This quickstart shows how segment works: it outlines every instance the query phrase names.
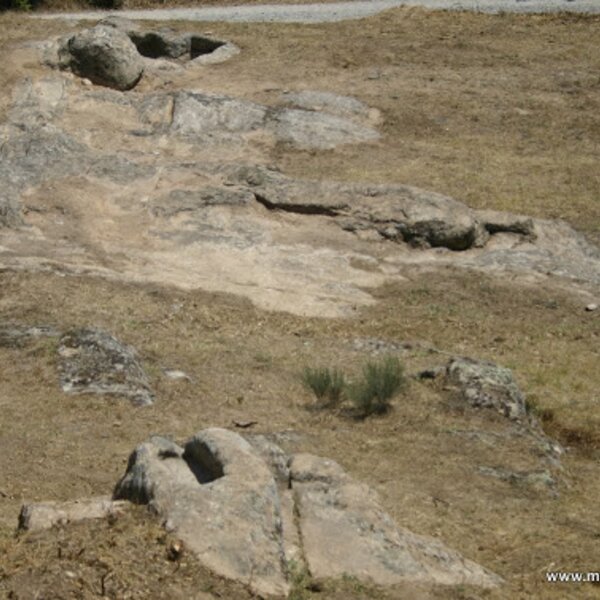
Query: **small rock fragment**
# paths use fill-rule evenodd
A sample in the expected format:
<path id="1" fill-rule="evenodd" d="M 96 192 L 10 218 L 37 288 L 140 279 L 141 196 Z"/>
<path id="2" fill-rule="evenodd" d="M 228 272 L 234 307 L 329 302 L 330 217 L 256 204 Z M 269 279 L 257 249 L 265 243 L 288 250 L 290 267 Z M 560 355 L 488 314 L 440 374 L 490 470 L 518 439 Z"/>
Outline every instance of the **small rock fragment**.
<path id="1" fill-rule="evenodd" d="M 175 540 L 170 543 L 167 552 L 167 558 L 172 561 L 176 561 L 180 559 L 183 553 L 185 548 L 184 543 L 180 540 Z"/>
<path id="2" fill-rule="evenodd" d="M 192 380 L 190 376 L 183 371 L 175 369 L 164 369 L 163 371 L 166 377 L 173 380 L 185 380 L 191 382 Z"/>
<path id="3" fill-rule="evenodd" d="M 65 525 L 71 522 L 77 522 L 83 520 L 104 518 L 121 514 L 127 507 L 127 502 L 112 500 L 108 495 L 80 500 L 63 502 L 48 502 L 28 504 L 23 505 L 19 517 L 19 530 L 40 530 L 49 529 L 56 525 Z"/>

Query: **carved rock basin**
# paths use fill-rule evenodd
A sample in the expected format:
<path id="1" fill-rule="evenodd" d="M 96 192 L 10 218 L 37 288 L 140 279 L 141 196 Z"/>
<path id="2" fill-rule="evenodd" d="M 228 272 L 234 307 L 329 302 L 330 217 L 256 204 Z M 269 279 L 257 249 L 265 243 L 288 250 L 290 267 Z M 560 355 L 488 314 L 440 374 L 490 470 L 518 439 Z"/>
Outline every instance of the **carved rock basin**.
<path id="1" fill-rule="evenodd" d="M 489 587 L 499 585 L 500 578 L 434 539 L 417 535 L 398 527 L 382 508 L 374 491 L 351 478 L 337 462 L 308 454 L 287 455 L 265 436 L 254 436 L 247 440 L 228 430 L 214 428 L 201 431 L 181 447 L 164 438 L 154 437 L 137 448 L 130 458 L 126 473 L 115 488 L 114 499 L 148 504 L 198 557 L 203 564 L 218 574 L 244 582 L 259 594 L 284 595 L 289 591 L 288 574 L 291 563 L 302 564 L 316 579 L 333 578 L 349 575 L 385 586 L 408 581 L 453 584 L 465 583 Z"/>

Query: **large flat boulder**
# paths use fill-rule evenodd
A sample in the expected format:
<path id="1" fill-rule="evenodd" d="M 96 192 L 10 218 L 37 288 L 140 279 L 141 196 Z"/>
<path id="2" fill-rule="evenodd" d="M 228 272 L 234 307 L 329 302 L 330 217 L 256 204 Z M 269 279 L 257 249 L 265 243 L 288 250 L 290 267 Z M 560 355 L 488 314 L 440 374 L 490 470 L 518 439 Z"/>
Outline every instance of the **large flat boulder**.
<path id="1" fill-rule="evenodd" d="M 313 577 L 317 579 L 350 576 L 387 586 L 409 581 L 455 585 L 466 584 L 494 587 L 501 582 L 499 578 L 479 565 L 466 559 L 436 539 L 418 535 L 398 527 L 382 508 L 375 493 L 366 485 L 355 481 L 334 461 L 307 454 L 298 454 L 291 457 L 290 474 L 306 563 Z"/>
<path id="2" fill-rule="evenodd" d="M 371 142 L 380 138 L 379 133 L 371 127 L 348 118 L 314 110 L 287 108 L 272 108 L 242 99 L 228 96 L 186 91 L 180 91 L 175 97 L 171 130 L 178 135 L 195 136 L 214 134 L 243 134 L 254 131 L 261 131 L 273 137 L 275 141 L 288 143 L 299 148 L 327 150 L 346 144 Z"/>
<path id="3" fill-rule="evenodd" d="M 270 153 L 286 135 L 279 127 L 291 114 L 299 127 L 315 147 L 325 140 L 339 140 L 354 127 L 376 127 L 371 109 L 351 98 L 315 91 L 289 93 L 274 107 L 239 98 L 193 90 L 156 90 L 147 94 L 124 94 L 115 90 L 81 85 L 68 75 L 53 73 L 17 86 L 7 122 L 0 129 L 3 144 L 0 148 L 0 225 L 3 236 L 0 253 L 3 268 L 57 268 L 69 273 L 86 272 L 125 281 L 149 282 L 243 295 L 262 308 L 319 316 L 345 316 L 377 300 L 369 290 L 404 277 L 407 270 L 455 266 L 503 276 L 507 272 L 538 280 L 552 275 L 593 292 L 600 281 L 600 253 L 566 224 L 501 213 L 475 210 L 450 197 L 409 186 L 302 180 L 286 176 L 269 163 Z M 125 24 L 123 34 L 129 36 L 131 27 Z"/>
<path id="4" fill-rule="evenodd" d="M 380 134 L 374 129 L 368 126 L 356 123 L 346 118 L 315 111 L 299 109 L 282 109 L 273 112 L 266 126 L 272 131 L 278 141 L 285 142 L 302 149 L 314 149 L 325 150 L 332 149 L 345 144 L 372 142 L 380 139 Z"/>
<path id="5" fill-rule="evenodd" d="M 312 90 L 303 90 L 294 92 L 290 91 L 282 94 L 281 99 L 284 103 L 294 108 L 313 111 L 319 111 L 366 125 L 380 120 L 381 116 L 378 110 L 369 107 L 354 97 L 346 96 L 324 91 Z"/>

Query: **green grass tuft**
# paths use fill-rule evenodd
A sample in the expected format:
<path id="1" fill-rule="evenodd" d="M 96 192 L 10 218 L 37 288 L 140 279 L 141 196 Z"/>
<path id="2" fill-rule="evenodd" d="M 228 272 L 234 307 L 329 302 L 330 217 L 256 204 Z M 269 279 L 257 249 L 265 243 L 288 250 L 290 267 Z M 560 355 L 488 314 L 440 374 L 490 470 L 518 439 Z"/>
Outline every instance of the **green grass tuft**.
<path id="1" fill-rule="evenodd" d="M 314 394 L 323 407 L 330 407 L 339 404 L 346 386 L 344 374 L 340 371 L 336 369 L 322 368 L 314 368 L 306 367 L 302 374 L 302 381 L 305 387 Z"/>
<path id="2" fill-rule="evenodd" d="M 400 362 L 396 357 L 389 356 L 378 362 L 368 362 L 363 369 L 363 378 L 355 384 L 349 388 L 349 396 L 353 403 L 356 411 L 356 417 L 365 418 L 370 415 L 386 413 L 390 408 L 390 401 L 406 384 L 404 369 Z"/>

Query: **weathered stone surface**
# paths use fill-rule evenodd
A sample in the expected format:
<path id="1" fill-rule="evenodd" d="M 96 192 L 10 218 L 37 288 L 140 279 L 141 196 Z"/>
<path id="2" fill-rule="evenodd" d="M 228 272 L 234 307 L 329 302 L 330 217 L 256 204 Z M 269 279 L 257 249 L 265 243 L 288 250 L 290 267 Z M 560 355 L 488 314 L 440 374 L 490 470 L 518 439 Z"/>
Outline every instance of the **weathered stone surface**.
<path id="1" fill-rule="evenodd" d="M 152 126 L 155 132 L 162 132 L 168 130 L 171 124 L 173 114 L 174 100 L 173 96 L 166 94 L 158 93 L 160 94 L 148 94 L 143 96 L 136 104 L 140 119 L 143 124 Z"/>
<path id="2" fill-rule="evenodd" d="M 147 376 L 138 360 L 134 349 L 123 344 L 106 332 L 95 329 L 77 329 L 66 333 L 61 337 L 59 348 L 61 385 L 64 392 L 75 394 L 108 394 L 126 397 L 137 405 L 148 405 L 153 403 L 153 396 Z"/>
<path id="3" fill-rule="evenodd" d="M 239 49 L 232 43 L 209 36 L 199 35 L 191 33 L 183 33 L 167 28 L 163 28 L 157 31 L 142 31 L 138 29 L 129 29 L 127 33 L 141 55 L 151 59 L 161 59 L 176 60 L 180 63 L 188 62 L 190 66 L 194 64 L 213 64 L 221 62 L 239 53 Z"/>
<path id="4" fill-rule="evenodd" d="M 119 155 L 104 156 L 94 153 L 87 147 L 51 125 L 27 127 L 23 130 L 11 129 L 8 133 L 8 139 L 0 148 L 0 177 L 4 183 L 0 198 L 5 198 L 15 213 L 12 220 L 20 220 L 19 202 L 18 198 L 21 191 L 48 179 L 78 175 L 85 172 L 89 175 L 121 182 L 151 175 L 155 170 L 149 165 L 137 165 Z"/>
<path id="5" fill-rule="evenodd" d="M 208 429 L 199 433 L 182 448 L 162 438 L 154 438 L 136 449 L 129 462 L 127 472 L 115 490 L 115 498 L 148 503 L 165 519 L 167 528 L 176 532 L 190 549 L 196 553 L 203 564 L 220 575 L 244 582 L 258 593 L 270 595 L 285 595 L 288 590 L 282 541 L 280 505 L 276 485 L 270 470 L 248 443 L 235 433 L 219 429 Z"/>
<path id="6" fill-rule="evenodd" d="M 269 132 L 279 141 L 290 143 L 301 148 L 330 149 L 342 144 L 372 141 L 379 138 L 379 134 L 373 129 L 344 118 L 318 112 L 294 109 L 270 109 L 265 106 L 232 97 L 186 91 L 176 94 L 171 131 L 181 135 L 195 135 L 215 133 L 246 133 L 259 130 Z"/>
<path id="7" fill-rule="evenodd" d="M 52 502 L 24 505 L 19 518 L 20 529 L 44 529 L 85 519 L 106 517 L 126 510 L 127 501 L 148 505 L 208 569 L 222 576 L 242 582 L 261 595 L 285 596 L 290 588 L 288 579 L 296 568 L 307 568 L 314 579 L 350 576 L 384 586 L 407 582 L 494 587 L 503 582 L 500 578 L 432 538 L 416 535 L 397 526 L 382 508 L 374 491 L 354 480 L 334 461 L 307 454 L 288 455 L 265 435 L 249 435 L 250 443 L 237 433 L 213 427 L 199 432 L 182 447 L 166 438 L 155 436 L 136 448 L 130 457 L 125 474 L 116 485 L 112 499 L 101 497 L 71 502 Z"/>
<path id="8" fill-rule="evenodd" d="M 254 201 L 254 196 L 250 191 L 243 189 L 207 187 L 203 189 L 189 190 L 176 189 L 170 192 L 165 196 L 160 197 L 153 201 L 149 207 L 152 213 L 157 216 L 169 217 L 181 213 L 193 213 L 206 208 L 218 206 L 237 206 L 242 207 Z"/>
<path id="9" fill-rule="evenodd" d="M 114 27 L 112 28 L 118 29 L 128 34 L 139 31 L 140 27 L 136 22 L 121 16 L 112 14 L 100 20 L 96 25 L 99 26 Z"/>
<path id="10" fill-rule="evenodd" d="M 117 153 L 105 155 L 96 152 L 49 122 L 63 113 L 66 104 L 68 84 L 62 78 L 54 76 L 37 81 L 25 81 L 14 91 L 14 104 L 9 113 L 7 123 L 0 128 L 0 179 L 3 183 L 0 193 L 0 227 L 15 227 L 23 224 L 22 207 L 20 197 L 25 190 L 44 182 L 85 174 L 92 177 L 104 178 L 112 181 L 123 182 L 152 175 L 154 171 L 153 166 L 137 164 Z"/>
<path id="11" fill-rule="evenodd" d="M 290 472 L 306 562 L 314 578 L 354 576 L 362 580 L 371 580 L 380 585 L 392 585 L 406 581 L 425 581 L 446 584 L 470 584 L 492 587 L 499 584 L 501 580 L 493 574 L 451 550 L 435 539 L 419 536 L 397 527 L 390 517 L 382 510 L 375 493 L 366 486 L 353 480 L 336 462 L 307 454 L 297 454 L 291 459 Z"/>
<path id="12" fill-rule="evenodd" d="M 372 142 L 378 140 L 380 136 L 377 131 L 369 127 L 361 125 L 347 119 L 323 113 L 297 109 L 283 109 L 271 113 L 267 126 L 279 141 L 289 143 L 299 148 L 327 150 L 344 144 Z"/>
<path id="13" fill-rule="evenodd" d="M 300 531 L 297 522 L 296 508 L 293 490 L 280 487 L 279 493 L 281 517 L 282 521 L 282 541 L 285 558 L 288 568 L 298 567 L 301 568 L 307 568 Z"/>
<path id="14" fill-rule="evenodd" d="M 471 210 L 463 204 L 449 197 L 407 186 L 351 184 L 302 180 L 296 180 L 265 169 L 240 169 L 236 175 L 251 186 L 258 200 L 268 208 L 303 214 L 313 214 L 337 217 L 335 222 L 344 229 L 352 231 L 371 229 L 386 239 L 409 242 L 416 245 L 428 245 L 434 247 L 446 247 L 452 250 L 464 250 L 484 243 L 486 236 L 485 231 Z"/>
<path id="15" fill-rule="evenodd" d="M 99 519 L 117 515 L 126 510 L 128 502 L 112 500 L 110 496 L 98 497 L 66 502 L 48 502 L 28 504 L 23 505 L 19 517 L 19 529 L 31 531 L 49 529 L 58 525 L 63 526 L 70 523 L 90 519 Z"/>
<path id="16" fill-rule="evenodd" d="M 453 357 L 442 370 L 434 369 L 431 375 L 444 377 L 446 386 L 457 391 L 461 400 L 476 408 L 491 409 L 503 415 L 515 425 L 515 432 L 531 444 L 532 454 L 541 457 L 544 463 L 558 468 L 564 450 L 560 444 L 546 435 L 536 416 L 528 410 L 525 397 L 515 381 L 511 370 L 493 363 L 461 357 Z"/>
<path id="17" fill-rule="evenodd" d="M 398 528 L 380 506 L 375 493 L 366 486 L 355 482 L 336 462 L 305 454 L 287 455 L 265 435 L 249 435 L 249 443 L 235 433 L 219 429 L 208 429 L 197 434 L 182 448 L 163 438 L 155 437 L 138 447 L 130 458 L 126 474 L 117 485 L 114 498 L 150 504 L 204 564 L 219 574 L 245 582 L 259 593 L 282 594 L 288 590 L 286 561 L 307 566 L 314 578 L 333 578 L 349 575 L 384 586 L 409 581 L 452 584 L 464 583 L 491 587 L 501 583 L 499 578 L 436 541 Z"/>
<path id="18" fill-rule="evenodd" d="M 52 326 L 32 326 L 15 323 L 5 323 L 0 325 L 0 347 L 18 348 L 23 346 L 33 339 L 44 338 L 55 338 L 59 336 L 60 332 Z"/>
<path id="19" fill-rule="evenodd" d="M 510 370 L 490 362 L 480 361 L 464 358 L 454 358 L 446 365 L 446 378 L 450 384 L 456 386 L 465 400 L 473 407 L 490 408 L 499 412 L 509 419 L 525 422 L 528 418 L 524 396 L 516 383 Z"/>
<path id="20" fill-rule="evenodd" d="M 22 131 L 8 131 L 7 141 L 0 146 L 0 180 L 4 181 L 0 195 L 0 225 L 14 226 L 22 223 L 21 203 L 19 197 L 22 190 L 29 186 L 34 185 L 45 178 L 58 173 L 71 174 L 77 167 L 74 156 L 84 156 L 84 147 L 51 126 Z"/>
<path id="21" fill-rule="evenodd" d="M 61 53 L 70 57 L 68 63 L 71 70 L 80 76 L 87 78 L 96 84 L 124 91 L 132 89 L 139 81 L 143 73 L 143 61 L 134 44 L 126 33 L 117 28 L 108 26 L 97 26 L 78 33 L 69 38 Z"/>
<path id="22" fill-rule="evenodd" d="M 240 53 L 240 48 L 231 42 L 226 41 L 204 36 L 199 36 L 191 35 L 191 55 L 190 67 L 197 65 L 210 65 L 219 64 L 228 60 Z"/>
<path id="23" fill-rule="evenodd" d="M 155 30 L 146 30 L 137 23 L 116 15 L 110 15 L 97 23 L 93 29 L 115 29 L 123 44 L 123 35 L 128 37 L 138 54 L 137 60 L 147 74 L 166 70 L 179 71 L 199 65 L 217 64 L 226 61 L 240 52 L 239 48 L 233 43 L 210 36 L 178 31 L 165 27 Z M 53 39 L 40 44 L 42 51 L 42 63 L 53 68 L 70 69 L 74 58 L 68 44 L 73 35 Z"/>
<path id="24" fill-rule="evenodd" d="M 13 104 L 9 112 L 7 123 L 11 126 L 22 130 L 45 126 L 52 120 L 64 113 L 70 83 L 62 77 L 51 75 L 38 80 L 25 79 L 16 86 L 13 92 Z"/>
<path id="25" fill-rule="evenodd" d="M 181 92 L 176 95 L 174 104 L 172 124 L 172 131 L 181 135 L 197 135 L 211 133 L 240 133 L 252 131 L 263 125 L 266 114 L 266 108 L 254 103 L 226 96 L 189 92 Z"/>
<path id="26" fill-rule="evenodd" d="M 550 471 L 546 470 L 528 471 L 516 471 L 500 467 L 479 467 L 479 472 L 483 475 L 495 478 L 515 486 L 523 486 L 539 492 L 548 493 L 554 497 L 558 497 L 557 485 L 557 481 Z"/>
<path id="27" fill-rule="evenodd" d="M 0 227 L 13 227 L 22 223 L 21 212 L 21 207 L 16 195 L 10 195 L 5 192 L 0 194 Z"/>
<path id="28" fill-rule="evenodd" d="M 521 272 L 537 273 L 545 276 L 551 275 L 575 282 L 587 282 L 596 286 L 600 285 L 600 248 L 590 243 L 584 236 L 577 232 L 565 222 L 534 219 L 534 239 L 517 236 L 526 243 L 514 243 L 515 236 L 504 231 L 492 236 L 484 252 L 467 260 L 463 266 L 477 268 L 488 273 Z"/>
<path id="29" fill-rule="evenodd" d="M 1 265 L 11 268 L 60 268 L 67 272 L 86 272 L 128 281 L 144 281 L 244 295 L 263 308 L 305 315 L 344 316 L 376 301 L 369 289 L 403 277 L 406 268 L 460 267 L 503 276 L 506 272 L 536 280 L 552 275 L 592 294 L 600 283 L 600 252 L 565 224 L 472 209 L 450 198 L 404 186 L 294 180 L 264 166 L 277 141 L 274 128 L 283 108 L 264 106 L 238 98 L 183 91 L 126 94 L 107 88 L 81 86 L 69 76 L 53 74 L 20 86 L 6 126 L 0 128 L 0 179 L 0 224 L 14 229 L 4 233 L 0 248 Z M 332 116 L 357 126 L 373 125 L 353 101 L 315 92 L 301 92 L 297 101 L 314 120 L 343 106 L 347 113 Z"/>
<path id="30" fill-rule="evenodd" d="M 307 110 L 324 112 L 335 116 L 366 124 L 379 118 L 379 111 L 369 107 L 355 98 L 322 91 L 312 90 L 304 90 L 296 92 L 285 92 L 281 97 L 284 102 L 292 107 Z"/>
<path id="31" fill-rule="evenodd" d="M 288 465 L 290 458 L 280 447 L 264 435 L 260 434 L 246 436 L 246 439 L 270 469 L 274 476 L 278 484 L 284 488 L 288 488 L 290 481 L 290 474 Z"/>

